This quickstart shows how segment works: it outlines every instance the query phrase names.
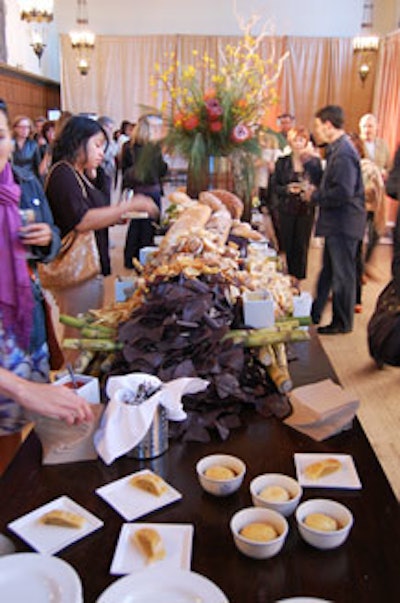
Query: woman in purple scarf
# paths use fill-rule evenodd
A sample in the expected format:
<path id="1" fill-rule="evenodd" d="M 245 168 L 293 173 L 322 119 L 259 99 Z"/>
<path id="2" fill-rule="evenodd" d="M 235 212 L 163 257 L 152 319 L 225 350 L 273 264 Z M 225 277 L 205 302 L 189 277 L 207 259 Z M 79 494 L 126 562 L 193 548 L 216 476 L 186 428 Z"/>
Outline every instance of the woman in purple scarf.
<path id="1" fill-rule="evenodd" d="M 0 435 L 19 430 L 28 419 L 26 410 L 65 420 L 70 423 L 92 419 L 92 413 L 85 401 L 66 388 L 57 388 L 57 396 L 54 388 L 48 384 L 49 376 L 49 358 L 42 296 L 35 269 L 37 261 L 49 261 L 57 254 L 60 244 L 58 229 L 54 227 L 53 220 L 44 195 L 27 187 L 21 181 L 21 188 L 15 181 L 9 161 L 11 149 L 11 140 L 6 107 L 0 99 L 0 232 L 1 250 L 0 289 Z M 30 216 L 34 221 L 26 225 L 21 217 L 21 207 L 29 211 L 23 217 Z"/>

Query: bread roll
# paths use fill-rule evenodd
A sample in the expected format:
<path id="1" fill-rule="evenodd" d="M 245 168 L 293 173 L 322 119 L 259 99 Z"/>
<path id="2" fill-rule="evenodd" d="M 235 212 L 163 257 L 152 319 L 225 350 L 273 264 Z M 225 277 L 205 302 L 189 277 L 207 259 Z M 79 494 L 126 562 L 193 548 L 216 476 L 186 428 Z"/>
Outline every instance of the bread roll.
<path id="1" fill-rule="evenodd" d="M 152 562 L 164 559 L 166 555 L 166 553 L 162 539 L 159 533 L 154 528 L 143 528 L 136 530 L 132 537 L 133 542 L 136 543 L 148 562 Z"/>
<path id="2" fill-rule="evenodd" d="M 307 526 L 320 531 L 336 531 L 338 528 L 338 522 L 333 518 L 323 513 L 312 513 L 305 518 L 304 522 Z"/>
<path id="3" fill-rule="evenodd" d="M 269 502 L 287 502 L 290 498 L 289 492 L 285 488 L 275 485 L 265 487 L 260 493 L 259 497 Z"/>
<path id="4" fill-rule="evenodd" d="M 309 479 L 313 480 L 317 480 L 323 477 L 339 470 L 342 465 L 340 461 L 334 458 L 326 458 L 326 459 L 313 463 L 307 466 L 304 471 L 305 476 Z"/>
<path id="5" fill-rule="evenodd" d="M 68 511 L 57 509 L 53 509 L 42 516 L 40 520 L 42 524 L 49 525 L 58 526 L 77 529 L 82 528 L 85 522 L 85 518 L 80 515 Z"/>
<path id="6" fill-rule="evenodd" d="M 216 480 L 225 480 L 232 479 L 237 475 L 231 468 L 219 465 L 214 465 L 207 468 L 204 473 L 205 476 Z"/>
<path id="7" fill-rule="evenodd" d="M 157 475 L 152 473 L 145 473 L 143 474 L 136 475 L 131 478 L 130 483 L 131 485 L 149 493 L 156 496 L 160 496 L 167 491 L 167 486 L 163 479 Z"/>
<path id="8" fill-rule="evenodd" d="M 243 216 L 244 207 L 243 203 L 239 197 L 229 191 L 221 189 L 213 189 L 209 191 L 209 192 L 220 200 L 227 208 L 230 212 L 233 219 L 239 219 Z"/>
<path id="9" fill-rule="evenodd" d="M 267 542 L 274 539 L 278 537 L 278 534 L 275 528 L 271 524 L 258 522 L 254 522 L 247 525 L 240 530 L 240 534 L 247 539 L 259 542 Z"/>

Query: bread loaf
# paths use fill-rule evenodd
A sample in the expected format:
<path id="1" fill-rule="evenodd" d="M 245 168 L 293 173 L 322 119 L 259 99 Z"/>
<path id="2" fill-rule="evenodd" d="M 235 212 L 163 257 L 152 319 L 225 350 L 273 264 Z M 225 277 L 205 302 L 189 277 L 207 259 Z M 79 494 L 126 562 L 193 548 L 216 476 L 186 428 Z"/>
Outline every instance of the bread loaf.
<path id="1" fill-rule="evenodd" d="M 239 219 L 243 216 L 244 207 L 243 203 L 239 197 L 229 191 L 221 189 L 213 189 L 208 192 L 218 198 L 227 208 L 231 214 L 233 219 Z"/>
<path id="2" fill-rule="evenodd" d="M 205 226 L 209 219 L 212 211 L 210 207 L 206 205 L 198 203 L 194 203 L 193 205 L 184 210 L 177 220 L 171 226 L 164 237 L 159 249 L 161 253 L 175 246 L 181 237 L 189 235 L 197 232 Z"/>

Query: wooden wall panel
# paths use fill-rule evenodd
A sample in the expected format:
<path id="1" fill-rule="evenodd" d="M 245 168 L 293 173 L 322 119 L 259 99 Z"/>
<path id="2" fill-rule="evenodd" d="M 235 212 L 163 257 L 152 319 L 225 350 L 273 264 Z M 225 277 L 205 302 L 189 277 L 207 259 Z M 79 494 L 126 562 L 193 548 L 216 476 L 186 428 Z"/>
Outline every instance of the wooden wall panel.
<path id="1" fill-rule="evenodd" d="M 60 87 L 59 83 L 14 69 L 4 65 L 0 65 L 0 97 L 6 101 L 8 106 L 11 122 L 17 115 L 24 114 L 34 119 L 40 115 L 46 116 L 49 109 L 60 108 Z"/>

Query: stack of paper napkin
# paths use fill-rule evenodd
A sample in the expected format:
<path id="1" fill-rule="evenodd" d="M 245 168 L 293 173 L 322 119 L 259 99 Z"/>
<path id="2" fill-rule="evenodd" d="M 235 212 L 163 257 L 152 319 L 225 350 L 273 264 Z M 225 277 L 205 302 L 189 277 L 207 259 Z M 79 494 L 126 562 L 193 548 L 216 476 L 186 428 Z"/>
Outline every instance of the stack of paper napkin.
<path id="1" fill-rule="evenodd" d="M 288 395 L 294 411 L 284 422 L 288 425 L 318 441 L 323 440 L 339 432 L 350 428 L 354 417 L 359 406 L 359 401 L 351 394 L 335 383 L 330 379 L 320 381 L 293 389 Z"/>

